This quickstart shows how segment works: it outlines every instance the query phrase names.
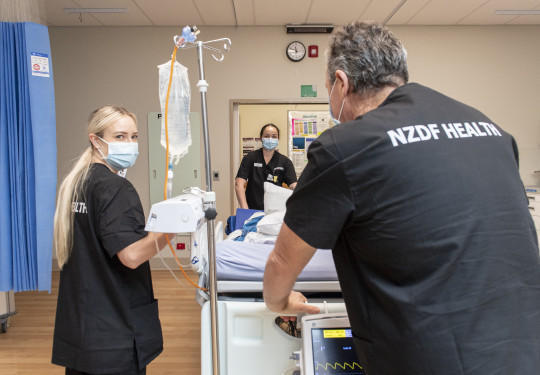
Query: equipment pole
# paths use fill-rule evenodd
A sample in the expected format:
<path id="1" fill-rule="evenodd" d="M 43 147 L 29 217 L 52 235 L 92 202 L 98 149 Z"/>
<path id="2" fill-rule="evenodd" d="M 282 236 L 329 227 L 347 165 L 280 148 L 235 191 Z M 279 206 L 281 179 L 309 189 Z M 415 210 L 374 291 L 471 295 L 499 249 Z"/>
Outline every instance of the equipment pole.
<path id="1" fill-rule="evenodd" d="M 218 315 L 217 286 L 217 282 L 215 268 L 215 246 L 214 223 L 216 215 L 216 206 L 215 195 L 212 190 L 211 166 L 210 153 L 210 145 L 207 114 L 206 95 L 208 84 L 205 79 L 204 71 L 203 52 L 203 43 L 198 40 L 197 45 L 199 72 L 200 79 L 197 85 L 201 95 L 201 101 L 205 158 L 206 182 L 206 192 L 210 192 L 214 198 L 208 201 L 205 200 L 205 209 L 207 221 L 208 249 L 209 275 L 210 306 L 211 320 L 212 350 L 213 375 L 219 375 L 220 371 L 219 356 Z"/>

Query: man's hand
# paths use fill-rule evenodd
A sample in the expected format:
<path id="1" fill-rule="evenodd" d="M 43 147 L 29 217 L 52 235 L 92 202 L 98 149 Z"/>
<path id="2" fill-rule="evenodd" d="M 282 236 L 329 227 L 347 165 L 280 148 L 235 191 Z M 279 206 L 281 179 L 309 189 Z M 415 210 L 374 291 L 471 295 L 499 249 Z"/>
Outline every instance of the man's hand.
<path id="1" fill-rule="evenodd" d="M 285 321 L 290 320 L 296 320 L 294 319 L 286 319 L 287 315 L 296 315 L 300 313 L 311 314 L 316 314 L 320 312 L 319 308 L 315 306 L 307 304 L 307 298 L 301 293 L 295 291 L 291 291 L 288 297 L 287 304 L 283 310 L 278 312 L 286 315 L 282 317 Z"/>

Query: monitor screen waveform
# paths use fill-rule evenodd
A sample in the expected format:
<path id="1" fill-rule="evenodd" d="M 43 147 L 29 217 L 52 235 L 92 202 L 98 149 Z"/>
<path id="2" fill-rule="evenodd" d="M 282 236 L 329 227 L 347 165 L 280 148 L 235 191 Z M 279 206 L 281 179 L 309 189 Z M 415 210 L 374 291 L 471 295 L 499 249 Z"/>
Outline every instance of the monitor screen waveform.
<path id="1" fill-rule="evenodd" d="M 344 375 L 365 375 L 355 350 L 352 335 L 351 329 L 335 328 L 312 329 L 313 367 L 316 375 L 333 375 L 337 374 Z"/>
<path id="2" fill-rule="evenodd" d="M 344 362 L 343 364 L 335 362 L 336 363 L 324 363 L 326 364 L 317 363 L 316 366 L 315 370 L 323 370 L 327 371 L 332 370 L 344 370 L 342 371 L 349 370 L 359 370 L 361 371 L 363 369 L 358 362 L 351 362 L 353 363 Z M 359 372 L 355 372 L 356 375 Z M 342 373 L 341 371 L 340 374 Z"/>

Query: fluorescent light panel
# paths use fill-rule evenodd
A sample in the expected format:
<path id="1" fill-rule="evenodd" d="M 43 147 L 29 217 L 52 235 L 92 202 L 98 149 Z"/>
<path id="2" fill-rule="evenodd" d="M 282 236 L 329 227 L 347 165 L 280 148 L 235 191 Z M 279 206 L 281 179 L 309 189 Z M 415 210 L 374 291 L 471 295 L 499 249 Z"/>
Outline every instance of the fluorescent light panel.
<path id="1" fill-rule="evenodd" d="M 500 15 L 540 15 L 540 10 L 495 10 L 495 14 Z"/>
<path id="2" fill-rule="evenodd" d="M 65 13 L 71 14 L 72 13 L 80 14 L 81 13 L 125 13 L 129 10 L 126 8 L 64 8 Z"/>

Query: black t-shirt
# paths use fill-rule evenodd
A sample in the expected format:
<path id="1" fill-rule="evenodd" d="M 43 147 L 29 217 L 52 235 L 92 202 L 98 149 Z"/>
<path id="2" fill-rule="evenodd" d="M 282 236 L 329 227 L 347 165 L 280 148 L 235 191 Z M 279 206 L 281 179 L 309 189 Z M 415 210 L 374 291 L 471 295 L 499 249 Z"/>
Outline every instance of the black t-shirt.
<path id="1" fill-rule="evenodd" d="M 289 185 L 297 181 L 296 175 L 293 164 L 289 158 L 276 151 L 268 164 L 264 161 L 263 149 L 258 149 L 247 154 L 242 160 L 236 177 L 244 179 L 248 181 L 246 189 L 246 198 L 249 209 L 264 210 L 264 182 L 271 182 L 281 187 L 283 183 Z"/>
<path id="2" fill-rule="evenodd" d="M 518 169 L 518 152 L 514 139 L 478 111 L 419 84 L 408 84 L 393 91 L 379 107 L 354 120 L 328 130 L 312 143 L 308 152 L 308 163 L 287 206 L 284 222 L 308 244 L 317 248 L 332 248 L 334 258 L 360 358 L 370 375 L 389 374 L 536 374 L 540 368 L 540 266 L 537 239 Z"/>
<path id="3" fill-rule="evenodd" d="M 129 181 L 113 173 L 104 164 L 92 164 L 90 169 L 83 195 L 71 206 L 74 212 L 73 245 L 70 257 L 60 273 L 60 283 L 54 337 L 52 363 L 90 373 L 114 373 L 129 370 L 135 367 L 143 368 L 162 351 L 163 342 L 156 300 L 154 299 L 149 261 L 144 263 L 134 270 L 122 265 L 116 254 L 121 250 L 146 236 L 144 214 L 138 194 Z M 137 357 L 138 363 L 133 362 Z"/>

